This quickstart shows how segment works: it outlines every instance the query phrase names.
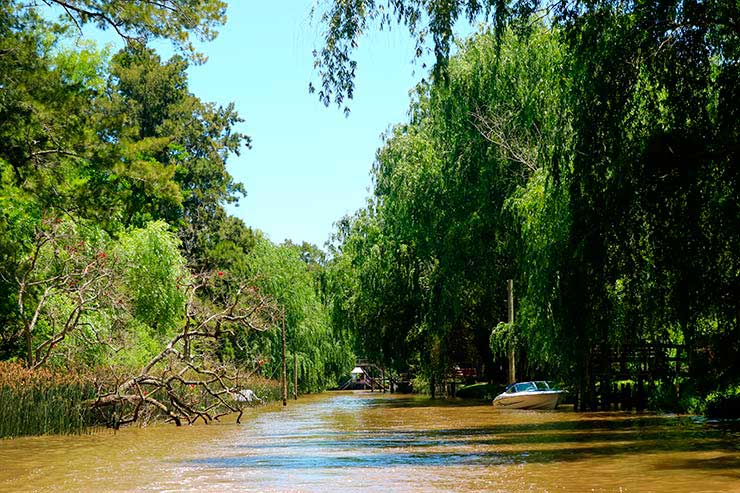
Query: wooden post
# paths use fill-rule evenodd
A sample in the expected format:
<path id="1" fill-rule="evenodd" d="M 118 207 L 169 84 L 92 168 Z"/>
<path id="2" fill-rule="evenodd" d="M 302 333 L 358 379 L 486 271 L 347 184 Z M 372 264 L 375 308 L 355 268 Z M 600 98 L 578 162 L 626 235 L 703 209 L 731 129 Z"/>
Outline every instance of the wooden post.
<path id="1" fill-rule="evenodd" d="M 575 391 L 574 398 L 574 411 L 576 411 L 576 412 L 580 410 L 580 387 L 577 387 Z"/>
<path id="2" fill-rule="evenodd" d="M 514 309 L 513 280 L 509 279 L 507 283 L 508 287 L 508 316 L 511 329 L 513 332 L 514 316 Z M 508 373 L 508 383 L 513 383 L 516 381 L 515 368 L 515 354 L 513 341 L 510 345 L 508 357 L 509 364 Z"/>
<path id="3" fill-rule="evenodd" d="M 294 385 L 293 392 L 294 400 L 297 400 L 298 392 L 298 370 L 297 353 L 294 352 L 294 371 L 293 369 L 294 377 Z"/>
<path id="4" fill-rule="evenodd" d="M 612 402 L 610 408 L 617 410 L 619 409 L 619 396 L 618 387 L 616 383 L 612 383 L 611 392 L 613 397 L 612 398 Z"/>
<path id="5" fill-rule="evenodd" d="M 287 406 L 287 384 L 286 375 L 287 371 L 286 356 L 286 339 L 285 316 L 285 312 L 283 308 L 282 325 L 282 376 L 281 380 L 282 388 L 283 406 Z"/>

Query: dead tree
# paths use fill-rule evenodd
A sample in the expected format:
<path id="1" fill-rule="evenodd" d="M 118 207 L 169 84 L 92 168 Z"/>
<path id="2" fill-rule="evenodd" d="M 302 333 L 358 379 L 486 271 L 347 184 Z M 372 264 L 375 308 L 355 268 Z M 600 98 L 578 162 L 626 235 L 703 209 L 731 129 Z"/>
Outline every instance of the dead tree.
<path id="1" fill-rule="evenodd" d="M 98 410 L 113 409 L 109 425 L 115 427 L 138 421 L 145 415 L 158 414 L 179 426 L 183 423 L 192 424 L 199 420 L 207 424 L 227 414 L 236 413 L 238 423 L 242 416 L 245 399 L 243 385 L 255 370 L 244 370 L 233 364 L 219 362 L 213 350 L 218 339 L 226 335 L 234 335 L 239 331 L 264 331 L 274 326 L 279 312 L 272 302 L 252 286 L 240 286 L 220 301 L 204 301 L 197 293 L 218 278 L 221 273 L 200 276 L 187 286 L 188 295 L 185 310 L 185 320 L 178 334 L 135 375 L 124 378 L 114 377 L 99 383 L 99 396 L 88 404 Z"/>

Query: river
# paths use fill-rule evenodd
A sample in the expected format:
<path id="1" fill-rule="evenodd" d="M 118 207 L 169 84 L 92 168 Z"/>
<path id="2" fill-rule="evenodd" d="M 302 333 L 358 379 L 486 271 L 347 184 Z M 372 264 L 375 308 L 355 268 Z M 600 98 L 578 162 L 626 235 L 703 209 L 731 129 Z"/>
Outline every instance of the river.
<path id="1" fill-rule="evenodd" d="M 0 490 L 5 491 L 329 491 L 648 491 L 663 492 L 740 491 L 740 425 L 736 423 L 707 423 L 696 418 L 625 413 L 575 413 L 571 411 L 496 411 L 488 404 L 362 392 L 308 395 L 285 409 L 277 403 L 253 410 L 241 425 L 230 423 L 177 428 L 170 424 L 95 433 L 81 436 L 35 437 L 0 441 Z"/>

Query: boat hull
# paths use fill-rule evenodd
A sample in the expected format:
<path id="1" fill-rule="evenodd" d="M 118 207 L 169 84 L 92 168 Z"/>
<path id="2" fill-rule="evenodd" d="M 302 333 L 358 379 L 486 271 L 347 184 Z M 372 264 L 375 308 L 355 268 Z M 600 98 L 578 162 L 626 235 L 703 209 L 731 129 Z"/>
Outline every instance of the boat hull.
<path id="1" fill-rule="evenodd" d="M 502 394 L 496 397 L 493 402 L 494 407 L 500 409 L 535 409 L 550 410 L 556 408 L 564 391 L 538 391 L 536 392 L 525 392 L 506 394 Z"/>

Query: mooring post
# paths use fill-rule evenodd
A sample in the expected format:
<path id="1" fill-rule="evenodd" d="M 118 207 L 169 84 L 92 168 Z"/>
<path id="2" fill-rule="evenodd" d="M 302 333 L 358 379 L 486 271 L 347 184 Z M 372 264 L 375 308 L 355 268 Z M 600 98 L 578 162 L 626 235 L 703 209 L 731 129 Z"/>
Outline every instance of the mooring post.
<path id="1" fill-rule="evenodd" d="M 282 388 L 283 406 L 287 406 L 287 384 L 286 375 L 287 371 L 286 356 L 286 339 L 285 316 L 285 311 L 283 308 L 282 319 L 282 376 L 281 380 Z"/>
<path id="2" fill-rule="evenodd" d="M 513 279 L 509 279 L 507 282 L 508 290 L 508 316 L 511 330 L 513 333 L 514 315 L 514 306 L 513 283 Z M 515 350 L 513 341 L 509 341 L 509 347 L 508 360 L 509 360 L 508 383 L 513 383 L 516 381 L 515 368 Z"/>

